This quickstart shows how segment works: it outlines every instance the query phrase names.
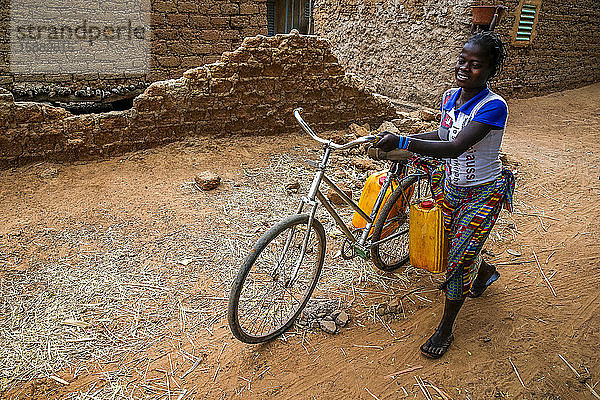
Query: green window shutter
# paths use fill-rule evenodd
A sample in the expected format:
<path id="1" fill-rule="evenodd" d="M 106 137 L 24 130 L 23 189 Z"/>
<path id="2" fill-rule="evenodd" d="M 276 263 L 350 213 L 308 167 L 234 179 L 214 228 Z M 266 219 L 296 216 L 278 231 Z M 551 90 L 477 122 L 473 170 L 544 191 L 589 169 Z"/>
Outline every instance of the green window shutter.
<path id="1" fill-rule="evenodd" d="M 523 5 L 521 11 L 515 40 L 518 42 L 526 42 L 530 41 L 533 31 L 537 10 L 537 6 L 533 5 Z"/>

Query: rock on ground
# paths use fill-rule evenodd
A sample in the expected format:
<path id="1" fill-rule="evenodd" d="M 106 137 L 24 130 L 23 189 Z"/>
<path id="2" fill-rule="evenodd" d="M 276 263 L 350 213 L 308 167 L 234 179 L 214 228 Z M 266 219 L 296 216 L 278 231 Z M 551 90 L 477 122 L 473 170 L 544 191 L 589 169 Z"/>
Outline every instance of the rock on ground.
<path id="1" fill-rule="evenodd" d="M 202 190 L 206 191 L 214 189 L 218 187 L 222 179 L 216 174 L 209 171 L 205 171 L 198 174 L 195 178 L 196 183 Z"/>
<path id="2" fill-rule="evenodd" d="M 323 320 L 319 321 L 320 328 L 325 332 L 331 334 L 335 334 L 337 330 L 337 326 L 335 322 L 326 320 Z"/>
<path id="3" fill-rule="evenodd" d="M 333 204 L 338 205 L 346 204 L 340 195 L 332 188 L 330 188 L 327 194 L 328 199 L 333 203 Z M 341 186 L 337 186 L 350 198 L 352 198 L 352 190 L 344 186 L 340 185 Z"/>

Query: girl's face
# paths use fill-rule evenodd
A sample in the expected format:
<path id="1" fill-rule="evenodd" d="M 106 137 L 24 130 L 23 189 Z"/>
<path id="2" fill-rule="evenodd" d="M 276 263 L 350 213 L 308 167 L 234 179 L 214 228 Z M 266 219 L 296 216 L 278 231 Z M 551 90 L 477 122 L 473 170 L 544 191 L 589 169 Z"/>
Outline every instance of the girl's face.
<path id="1" fill-rule="evenodd" d="M 475 89 L 485 87 L 489 78 L 493 71 L 493 68 L 490 62 L 490 55 L 489 51 L 477 44 L 467 43 L 459 55 L 455 69 L 455 78 L 458 86 L 467 89 Z"/>

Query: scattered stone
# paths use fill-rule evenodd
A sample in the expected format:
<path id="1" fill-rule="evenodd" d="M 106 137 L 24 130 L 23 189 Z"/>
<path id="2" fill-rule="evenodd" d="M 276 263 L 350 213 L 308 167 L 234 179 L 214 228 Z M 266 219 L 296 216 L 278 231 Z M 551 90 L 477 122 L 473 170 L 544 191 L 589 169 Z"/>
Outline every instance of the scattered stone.
<path id="1" fill-rule="evenodd" d="M 377 315 L 382 316 L 399 314 L 403 311 L 401 303 L 398 299 L 395 298 L 385 303 L 381 303 L 377 305 L 375 311 Z"/>
<path id="2" fill-rule="evenodd" d="M 485 343 L 487 343 L 491 341 L 492 340 L 489 336 L 485 336 L 482 338 L 480 339 Z"/>
<path id="3" fill-rule="evenodd" d="M 364 171 L 371 170 L 375 170 L 377 169 L 375 164 L 374 161 L 368 159 L 358 158 L 353 158 L 350 163 L 358 169 Z"/>
<path id="4" fill-rule="evenodd" d="M 376 133 L 380 133 L 386 131 L 396 134 L 400 134 L 399 130 L 393 122 L 389 121 L 384 121 L 379 127 L 376 131 Z"/>
<path id="5" fill-rule="evenodd" d="M 300 188 L 300 183 L 297 181 L 292 181 L 285 184 L 285 190 L 291 193 L 298 193 L 298 192 Z"/>
<path id="6" fill-rule="evenodd" d="M 344 144 L 349 141 L 346 136 L 346 133 L 343 131 L 331 131 L 327 133 L 325 137 L 337 144 Z"/>
<path id="7" fill-rule="evenodd" d="M 354 123 L 350 125 L 349 130 L 350 134 L 351 134 L 356 138 L 369 135 L 370 134 L 369 130 L 365 126 L 361 126 Z"/>
<path id="8" fill-rule="evenodd" d="M 341 311 L 335 318 L 335 322 L 337 326 L 341 327 L 345 327 L 347 324 L 349 320 L 349 318 L 346 312 L 345 311 Z"/>
<path id="9" fill-rule="evenodd" d="M 419 112 L 419 117 L 424 121 L 434 121 L 438 120 L 438 113 L 430 110 L 422 109 Z"/>
<path id="10" fill-rule="evenodd" d="M 335 334 L 337 331 L 337 326 L 335 322 L 333 321 L 321 320 L 319 323 L 320 328 L 325 332 L 331 334 Z"/>
<path id="11" fill-rule="evenodd" d="M 195 179 L 196 184 L 204 191 L 212 190 L 218 187 L 221 181 L 220 177 L 214 173 L 209 171 L 204 171 L 196 176 Z"/>
<path id="12" fill-rule="evenodd" d="M 418 121 L 414 119 L 408 118 L 404 118 L 402 119 L 396 119 L 392 120 L 392 123 L 397 127 L 400 132 L 408 131 L 414 128 Z"/>
<path id="13" fill-rule="evenodd" d="M 57 177 L 59 172 L 56 168 L 48 168 L 38 174 L 39 177 L 43 179 L 52 179 Z"/>
<path id="14" fill-rule="evenodd" d="M 519 257 L 523 254 L 520 252 L 515 250 L 509 249 L 507 249 L 507 253 L 511 255 L 517 257 Z"/>
<path id="15" fill-rule="evenodd" d="M 327 194 L 328 199 L 333 203 L 333 204 L 338 205 L 346 204 L 340 195 L 332 188 L 330 188 Z M 352 198 L 352 190 L 346 187 L 339 185 L 341 186 L 337 186 L 349 197 Z"/>
<path id="16" fill-rule="evenodd" d="M 349 318 L 347 312 L 343 311 L 339 301 L 331 300 L 311 300 L 306 306 L 297 322 L 297 327 L 307 329 L 320 329 L 331 334 L 339 332 L 339 329 L 347 325 Z"/>

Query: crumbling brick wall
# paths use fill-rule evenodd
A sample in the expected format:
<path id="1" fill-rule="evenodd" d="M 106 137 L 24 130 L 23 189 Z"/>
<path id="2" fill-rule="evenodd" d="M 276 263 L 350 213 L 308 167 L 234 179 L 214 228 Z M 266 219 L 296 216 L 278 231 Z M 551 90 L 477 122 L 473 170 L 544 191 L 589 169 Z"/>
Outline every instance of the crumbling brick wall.
<path id="1" fill-rule="evenodd" d="M 271 37 L 260 36 L 247 38 L 236 51 L 224 53 L 219 62 L 187 70 L 180 79 L 155 82 L 134 100 L 134 108 L 124 111 L 74 116 L 63 109 L 29 102 L 14 102 L 13 95 L 4 90 L 0 95 L 0 167 L 4 168 L 41 159 L 62 160 L 83 159 L 115 154 L 177 140 L 190 135 L 270 135 L 300 131 L 292 115 L 293 108 L 303 106 L 305 119 L 318 130 L 346 128 L 352 122 L 378 124 L 395 116 L 395 110 L 387 101 L 375 96 L 354 76 L 346 74 L 331 51 L 328 41 L 313 36 L 309 37 L 294 34 Z"/>
<path id="2" fill-rule="evenodd" d="M 232 51 L 240 45 L 244 37 L 267 33 L 266 0 L 212 0 L 192 1 L 151 0 L 150 71 L 142 74 L 116 74 L 110 71 L 102 73 L 70 74 L 63 74 L 58 71 L 53 74 L 12 74 L 10 70 L 10 0 L 6 6 L 0 7 L 0 87 L 10 90 L 21 99 L 52 100 L 57 101 L 81 100 L 100 101 L 115 100 L 143 90 L 150 82 L 179 77 L 187 69 L 216 61 L 224 51 Z"/>
<path id="3" fill-rule="evenodd" d="M 355 73 L 377 92 L 402 101 L 433 106 L 437 105 L 442 93 L 453 84 L 453 68 L 458 51 L 468 36 L 470 28 L 470 0 L 407 0 L 399 1 L 377 0 L 316 0 L 314 13 L 315 23 L 315 32 L 329 39 L 332 43 L 333 50 L 346 70 Z"/>

